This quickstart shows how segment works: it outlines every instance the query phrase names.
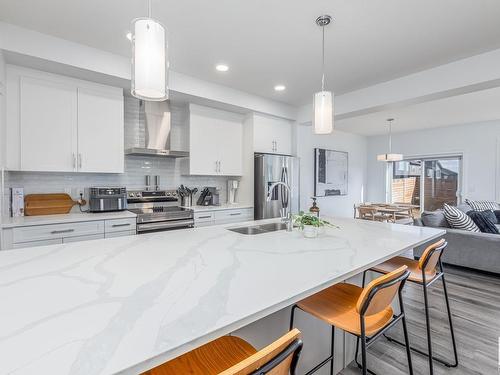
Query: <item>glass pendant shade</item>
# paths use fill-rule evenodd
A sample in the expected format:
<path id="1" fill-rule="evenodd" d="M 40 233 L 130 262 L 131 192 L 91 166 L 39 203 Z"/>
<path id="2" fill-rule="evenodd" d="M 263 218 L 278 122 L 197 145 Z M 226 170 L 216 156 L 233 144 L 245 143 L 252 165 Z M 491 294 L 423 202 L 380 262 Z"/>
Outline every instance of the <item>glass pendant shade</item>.
<path id="1" fill-rule="evenodd" d="M 131 94 L 135 97 L 143 100 L 156 101 L 163 101 L 168 99 L 168 59 L 167 42 L 165 28 L 158 22 L 150 18 L 138 18 L 132 21 L 132 73 Z"/>
<path id="2" fill-rule="evenodd" d="M 332 132 L 333 128 L 333 123 L 334 119 L 333 117 L 334 109 L 333 96 L 332 92 L 328 91 L 321 91 L 314 94 L 313 103 L 313 126 L 315 134 L 328 134 Z"/>
<path id="3" fill-rule="evenodd" d="M 402 154 L 392 153 L 392 122 L 395 120 L 392 118 L 388 119 L 387 120 L 389 133 L 388 131 L 389 139 L 389 152 L 385 154 L 381 154 L 377 155 L 377 161 L 390 162 L 394 162 L 403 160 L 403 156 Z"/>

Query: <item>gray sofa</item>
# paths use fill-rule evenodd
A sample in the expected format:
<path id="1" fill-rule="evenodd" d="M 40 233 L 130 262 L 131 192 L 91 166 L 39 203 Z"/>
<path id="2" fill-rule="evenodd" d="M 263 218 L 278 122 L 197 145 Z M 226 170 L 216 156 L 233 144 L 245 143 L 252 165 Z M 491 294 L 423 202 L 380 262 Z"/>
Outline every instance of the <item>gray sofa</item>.
<path id="1" fill-rule="evenodd" d="M 450 228 L 444 217 L 438 210 L 434 212 L 423 212 L 422 218 L 414 220 L 414 225 L 419 226 L 425 226 L 436 227 L 446 229 L 446 233 L 445 237 L 448 243 L 448 246 L 443 255 L 443 262 L 448 264 L 471 268 L 478 270 L 496 273 L 500 274 L 500 234 L 479 233 Z M 429 243 L 414 249 L 414 255 L 419 258 Z M 458 208 L 465 212 L 471 209 L 468 205 L 459 205 Z M 500 225 L 496 226 L 500 229 Z"/>

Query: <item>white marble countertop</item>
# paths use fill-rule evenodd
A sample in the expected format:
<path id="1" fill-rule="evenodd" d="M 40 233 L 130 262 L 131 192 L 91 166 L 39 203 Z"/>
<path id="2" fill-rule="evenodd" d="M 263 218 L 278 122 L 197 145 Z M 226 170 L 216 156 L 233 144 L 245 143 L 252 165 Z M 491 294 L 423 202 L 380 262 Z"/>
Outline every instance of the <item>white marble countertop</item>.
<path id="1" fill-rule="evenodd" d="M 134 218 L 138 215 L 126 210 L 125 211 L 94 213 L 74 213 L 50 215 L 24 216 L 22 217 L 3 217 L 0 226 L 3 228 L 8 228 L 28 226 L 51 224 L 66 223 L 87 221 L 106 220 L 113 219 Z"/>
<path id="2" fill-rule="evenodd" d="M 292 304 L 305 297 L 354 275 L 367 268 L 426 241 L 444 235 L 443 230 L 348 219 L 332 219 L 341 229 L 328 229 L 317 239 L 305 239 L 297 229 L 290 233 L 282 231 L 250 236 L 228 231 L 229 225 L 197 228 L 127 237 L 55 245 L 0 252 L 0 334 L 0 374 L 136 374 L 166 361 L 222 335 L 226 334 Z"/>
<path id="3" fill-rule="evenodd" d="M 225 203 L 227 204 L 216 205 L 202 206 L 197 205 L 189 207 L 185 207 L 183 208 L 188 208 L 193 210 L 195 212 L 212 211 L 227 210 L 234 209 L 238 209 L 253 208 L 253 204 L 244 204 L 240 203 L 230 204 Z"/>

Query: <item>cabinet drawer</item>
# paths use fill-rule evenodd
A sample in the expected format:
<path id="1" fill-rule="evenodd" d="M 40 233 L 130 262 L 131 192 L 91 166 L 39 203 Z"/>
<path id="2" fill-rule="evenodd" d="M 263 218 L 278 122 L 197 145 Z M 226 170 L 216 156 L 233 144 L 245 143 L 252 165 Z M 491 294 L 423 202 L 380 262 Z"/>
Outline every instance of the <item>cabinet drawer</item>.
<path id="1" fill-rule="evenodd" d="M 135 233 L 136 227 L 136 218 L 125 218 L 123 219 L 119 219 L 105 220 L 105 233 L 117 232 L 130 231 L 134 231 Z"/>
<path id="2" fill-rule="evenodd" d="M 253 209 L 249 208 L 245 209 L 241 209 L 225 210 L 215 212 L 215 219 L 218 224 L 226 222 L 251 220 L 253 217 Z"/>
<path id="3" fill-rule="evenodd" d="M 104 237 L 104 233 L 100 233 L 100 234 L 87 235 L 83 236 L 67 237 L 62 239 L 63 243 L 79 242 L 84 241 L 90 240 L 103 239 Z"/>
<path id="4" fill-rule="evenodd" d="M 104 233 L 104 225 L 103 221 L 93 221 L 89 222 L 68 223 L 60 224 L 56 224 L 33 226 L 14 228 L 13 231 L 13 243 L 25 242 L 61 238 L 81 236 Z"/>
<path id="5" fill-rule="evenodd" d="M 127 236 L 136 235 L 136 231 L 135 229 L 133 230 L 122 231 L 110 232 L 106 232 L 105 234 L 105 238 L 111 238 Z"/>
<path id="6" fill-rule="evenodd" d="M 58 239 L 45 240 L 37 241 L 33 241 L 21 243 L 17 243 L 12 245 L 12 248 L 15 249 L 31 247 L 43 246 L 48 245 L 62 244 L 62 239 L 60 238 Z"/>
<path id="7" fill-rule="evenodd" d="M 207 222 L 215 220 L 215 217 L 214 212 L 195 212 L 194 214 L 194 218 L 195 222 Z"/>

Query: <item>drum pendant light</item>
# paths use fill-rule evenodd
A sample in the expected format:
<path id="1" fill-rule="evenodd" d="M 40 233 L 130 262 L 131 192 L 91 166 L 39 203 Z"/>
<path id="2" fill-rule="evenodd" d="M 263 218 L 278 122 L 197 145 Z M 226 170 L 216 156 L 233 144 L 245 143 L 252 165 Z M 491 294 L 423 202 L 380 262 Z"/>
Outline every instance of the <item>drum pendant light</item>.
<path id="1" fill-rule="evenodd" d="M 148 0 L 148 17 L 137 18 L 132 21 L 132 57 L 131 94 L 135 97 L 143 100 L 154 101 L 163 101 L 168 99 L 168 48 L 165 28 L 161 23 L 151 18 L 152 9 L 151 0 Z"/>
<path id="2" fill-rule="evenodd" d="M 313 101 L 313 125 L 314 133 L 319 134 L 328 134 L 332 132 L 334 123 L 334 112 L 333 93 L 330 91 L 325 91 L 325 27 L 330 24 L 332 18 L 328 15 L 324 15 L 316 18 L 316 24 L 322 28 L 322 82 L 321 91 L 314 94 Z"/>
<path id="3" fill-rule="evenodd" d="M 379 161 L 390 162 L 399 161 L 403 160 L 403 155 L 401 154 L 392 153 L 392 122 L 395 120 L 392 118 L 387 119 L 387 120 L 389 127 L 389 152 L 386 154 L 381 154 L 377 155 L 377 160 Z"/>

